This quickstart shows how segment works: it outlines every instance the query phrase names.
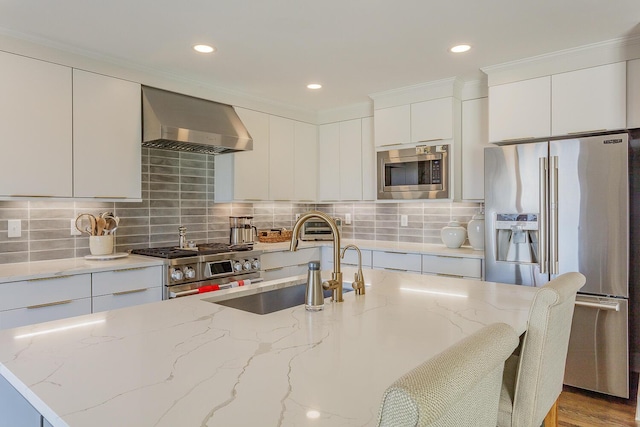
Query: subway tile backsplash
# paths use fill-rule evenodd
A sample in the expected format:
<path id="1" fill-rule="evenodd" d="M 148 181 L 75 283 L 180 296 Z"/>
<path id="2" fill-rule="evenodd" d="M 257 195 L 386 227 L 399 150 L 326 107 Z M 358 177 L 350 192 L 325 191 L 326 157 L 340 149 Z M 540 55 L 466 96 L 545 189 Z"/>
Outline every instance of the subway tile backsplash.
<path id="1" fill-rule="evenodd" d="M 198 242 L 229 242 L 229 216 L 253 216 L 257 228 L 292 228 L 295 221 L 295 215 L 316 209 L 344 219 L 347 213 L 351 215 L 352 225 L 343 224 L 343 238 L 428 243 L 441 243 L 440 231 L 453 217 L 465 225 L 477 211 L 480 205 L 476 203 L 427 202 L 379 203 L 370 202 L 322 204 L 296 203 L 214 203 L 214 157 L 207 155 L 143 148 L 142 163 L 142 203 L 75 201 L 71 202 L 43 201 L 0 201 L 0 264 L 79 257 L 89 254 L 87 235 L 71 236 L 70 221 L 80 214 L 112 211 L 121 219 L 116 235 L 116 251 L 121 252 L 134 248 L 155 247 L 176 245 L 178 241 L 178 225 L 186 225 L 188 239 Z M 8 219 L 21 219 L 22 236 L 18 238 L 7 238 Z M 400 215 L 408 215 L 408 227 L 400 227 Z"/>

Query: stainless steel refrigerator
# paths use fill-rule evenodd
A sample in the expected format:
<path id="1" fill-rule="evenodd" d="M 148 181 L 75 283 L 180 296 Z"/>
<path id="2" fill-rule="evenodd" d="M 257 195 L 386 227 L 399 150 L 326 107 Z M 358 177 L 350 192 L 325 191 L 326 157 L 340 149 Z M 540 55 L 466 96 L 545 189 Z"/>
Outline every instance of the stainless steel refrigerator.
<path id="1" fill-rule="evenodd" d="M 485 148 L 485 252 L 486 280 L 531 286 L 541 286 L 564 272 L 578 271 L 586 276 L 586 283 L 580 291 L 576 301 L 564 379 L 565 384 L 625 398 L 629 397 L 628 300 L 629 296 L 628 275 L 629 232 L 628 133 L 622 133 Z"/>

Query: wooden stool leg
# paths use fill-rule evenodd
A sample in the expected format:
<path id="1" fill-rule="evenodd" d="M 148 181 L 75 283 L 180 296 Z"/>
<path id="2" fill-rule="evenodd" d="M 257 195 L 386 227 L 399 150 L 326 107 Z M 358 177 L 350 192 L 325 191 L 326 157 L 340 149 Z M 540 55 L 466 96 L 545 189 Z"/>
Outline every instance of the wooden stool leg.
<path id="1" fill-rule="evenodd" d="M 546 416 L 544 420 L 543 425 L 545 427 L 557 427 L 558 423 L 558 400 L 556 400 Z"/>

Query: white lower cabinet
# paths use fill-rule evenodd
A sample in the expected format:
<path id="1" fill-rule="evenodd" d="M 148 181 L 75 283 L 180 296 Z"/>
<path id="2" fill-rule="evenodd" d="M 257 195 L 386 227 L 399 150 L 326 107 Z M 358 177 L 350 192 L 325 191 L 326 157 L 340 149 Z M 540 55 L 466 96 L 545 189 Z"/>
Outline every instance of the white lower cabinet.
<path id="1" fill-rule="evenodd" d="M 91 274 L 80 274 L 79 275 L 42 278 L 30 280 L 4 283 L 0 284 L 0 294 L 11 297 L 0 298 L 0 329 L 11 328 L 91 313 Z"/>
<path id="2" fill-rule="evenodd" d="M 97 273 L 92 273 L 92 297 L 93 312 L 112 310 L 162 300 L 162 266 L 157 266 L 150 267 L 130 268 Z"/>
<path id="3" fill-rule="evenodd" d="M 41 415 L 4 377 L 0 376 L 0 427 L 12 427 L 16 426 L 25 427 L 40 427 L 43 419 Z"/>
<path id="4" fill-rule="evenodd" d="M 320 248 L 314 248 L 308 248 L 300 249 L 294 252 L 288 251 L 268 252 L 261 255 L 261 261 L 262 277 L 266 280 L 273 280 L 297 275 L 306 274 L 308 269 L 308 263 L 311 261 L 320 261 Z"/>
<path id="5" fill-rule="evenodd" d="M 422 270 L 422 262 L 421 255 L 416 253 L 409 253 L 390 251 L 373 251 L 372 256 L 372 265 L 374 269 L 382 269 L 405 272 L 415 272 L 420 273 Z"/>
<path id="6" fill-rule="evenodd" d="M 438 255 L 422 255 L 422 273 L 436 275 L 452 277 L 475 279 L 482 280 L 482 259 L 476 258 L 469 258 Z"/>
<path id="7" fill-rule="evenodd" d="M 333 254 L 333 248 L 329 246 L 323 246 L 321 250 L 322 270 L 332 270 L 334 265 Z M 354 267 L 358 268 L 358 252 L 352 249 L 348 249 L 345 253 L 343 258 L 341 258 L 341 266 Z M 372 250 L 361 249 L 362 269 L 372 269 Z M 341 255 L 343 249 L 341 247 Z"/>

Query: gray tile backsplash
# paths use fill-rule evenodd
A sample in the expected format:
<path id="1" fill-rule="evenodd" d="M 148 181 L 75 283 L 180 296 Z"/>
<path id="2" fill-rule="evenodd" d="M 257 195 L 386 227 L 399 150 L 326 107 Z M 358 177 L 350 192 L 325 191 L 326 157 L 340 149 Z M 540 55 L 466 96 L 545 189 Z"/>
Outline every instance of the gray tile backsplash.
<path id="1" fill-rule="evenodd" d="M 77 201 L 70 202 L 44 201 L 0 201 L 0 264 L 18 262 L 80 257 L 89 253 L 87 235 L 71 236 L 70 221 L 80 214 L 113 211 L 121 220 L 116 235 L 116 251 L 120 252 L 135 248 L 170 246 L 178 243 L 178 225 L 186 225 L 188 239 L 198 242 L 229 242 L 229 216 L 253 216 L 256 228 L 293 227 L 295 215 L 316 209 L 344 219 L 347 213 L 351 215 L 352 225 L 343 224 L 343 238 L 411 242 L 440 243 L 440 231 L 453 217 L 466 224 L 480 207 L 477 203 L 422 202 L 385 203 L 372 202 L 321 204 L 297 203 L 214 203 L 214 156 L 143 148 L 142 163 L 142 201 L 133 203 Z M 21 219 L 22 236 L 18 238 L 7 238 L 7 223 L 9 219 Z M 408 215 L 408 227 L 400 227 L 400 215 Z"/>

